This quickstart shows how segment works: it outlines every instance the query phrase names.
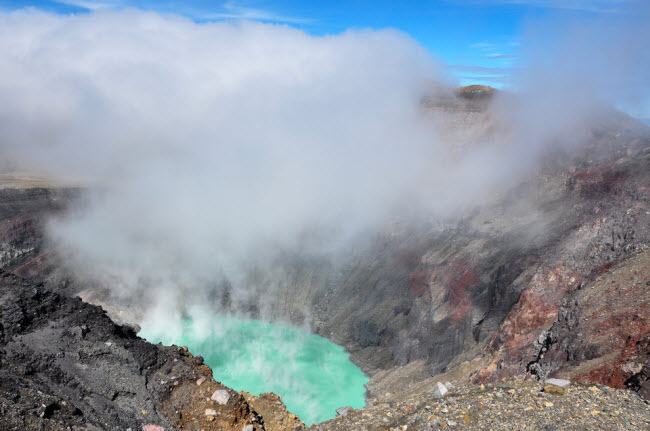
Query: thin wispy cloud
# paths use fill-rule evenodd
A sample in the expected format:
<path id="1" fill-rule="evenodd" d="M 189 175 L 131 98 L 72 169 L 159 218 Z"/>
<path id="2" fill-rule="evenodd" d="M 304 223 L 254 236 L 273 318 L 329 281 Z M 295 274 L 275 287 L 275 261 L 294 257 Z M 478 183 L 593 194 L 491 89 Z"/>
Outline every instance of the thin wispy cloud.
<path id="1" fill-rule="evenodd" d="M 202 14 L 202 19 L 236 19 L 251 20 L 267 22 L 278 22 L 298 24 L 304 24 L 312 22 L 313 20 L 305 18 L 284 15 L 260 8 L 256 8 L 244 6 L 237 2 L 230 1 L 223 4 L 223 12 L 207 12 Z"/>
<path id="2" fill-rule="evenodd" d="M 450 66 L 450 69 L 458 73 L 465 84 L 477 82 L 488 83 L 501 87 L 508 83 L 510 77 L 513 71 L 513 65 L 517 64 L 519 56 L 518 53 L 519 42 L 510 38 L 498 38 L 494 40 L 486 40 L 478 41 L 469 45 L 470 51 L 475 55 L 467 55 L 459 58 L 463 64 L 454 64 Z"/>
<path id="3" fill-rule="evenodd" d="M 513 70 L 512 68 L 502 67 L 488 67 L 484 66 L 464 65 L 449 65 L 450 68 L 460 72 L 474 73 L 478 74 L 495 75 L 506 75 L 510 74 Z"/>
<path id="4" fill-rule="evenodd" d="M 123 6 L 121 3 L 100 1 L 86 0 L 58 0 L 56 3 L 69 6 L 73 6 L 88 10 L 89 11 L 94 11 L 104 9 L 112 9 L 118 7 Z"/>
<path id="5" fill-rule="evenodd" d="M 90 0 L 57 0 L 56 3 L 68 6 L 73 6 L 90 11 L 104 10 L 109 9 L 116 10 L 129 7 L 147 10 L 155 10 L 161 12 L 167 12 L 182 15 L 197 21 L 238 20 L 244 20 L 296 24 L 307 24 L 314 21 L 311 19 L 279 13 L 267 8 L 255 7 L 236 1 L 217 2 L 206 5 L 200 2 L 189 1 L 180 3 L 172 1 L 146 1 L 124 0 L 102 1 Z"/>
<path id="6" fill-rule="evenodd" d="M 480 49 L 483 50 L 488 49 L 492 49 L 498 47 L 498 45 L 494 43 L 488 42 L 477 42 L 470 45 L 470 48 Z"/>
<path id="7" fill-rule="evenodd" d="M 533 7 L 538 8 L 570 10 L 597 13 L 621 13 L 629 11 L 643 2 L 635 0 L 451 0 L 452 3 L 470 5 L 492 5 L 496 6 L 507 5 L 516 5 Z"/>
<path id="8" fill-rule="evenodd" d="M 477 84 L 488 85 L 495 87 L 502 87 L 510 82 L 510 77 L 508 76 L 480 75 L 470 74 L 462 77 L 462 81 L 463 85 Z"/>
<path id="9" fill-rule="evenodd" d="M 509 59 L 516 58 L 517 56 L 513 54 L 504 54 L 497 53 L 493 54 L 489 54 L 478 57 L 481 59 L 492 59 L 496 60 L 497 59 Z"/>
<path id="10" fill-rule="evenodd" d="M 494 40 L 485 40 L 476 42 L 469 45 L 469 48 L 477 52 L 477 58 L 484 59 L 503 59 L 516 57 L 516 51 L 520 45 L 520 42 L 511 38 L 498 38 Z"/>

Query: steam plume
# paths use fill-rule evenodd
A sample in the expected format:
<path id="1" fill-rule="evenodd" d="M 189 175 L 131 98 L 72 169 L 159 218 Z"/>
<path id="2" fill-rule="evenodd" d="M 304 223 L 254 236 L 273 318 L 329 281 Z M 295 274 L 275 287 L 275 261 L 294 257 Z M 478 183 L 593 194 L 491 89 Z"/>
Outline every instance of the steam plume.
<path id="1" fill-rule="evenodd" d="M 0 14 L 0 142 L 4 156 L 36 170 L 93 185 L 81 205 L 51 224 L 50 235 L 54 242 L 76 252 L 70 263 L 112 288 L 115 295 L 153 301 L 152 315 L 166 316 L 180 300 L 198 302 L 217 280 L 230 280 L 235 301 L 246 302 L 246 272 L 255 267 L 270 271 L 280 252 L 323 255 L 334 254 L 348 238 L 376 229 L 392 217 L 425 214 L 449 215 L 486 197 L 496 187 L 505 187 L 531 167 L 548 142 L 585 118 L 601 102 L 590 97 L 602 86 L 612 101 L 623 76 L 640 65 L 635 83 L 647 84 L 648 47 L 636 42 L 640 62 L 630 56 L 596 76 L 586 88 L 573 84 L 585 71 L 574 67 L 596 55 L 588 38 L 580 38 L 582 55 L 560 53 L 552 82 L 542 67 L 528 68 L 519 78 L 521 97 L 503 100 L 496 111 L 509 125 L 491 136 L 466 136 L 474 145 L 458 158 L 420 106 L 421 97 L 449 81 L 443 69 L 417 42 L 397 31 L 350 31 L 336 36 L 314 37 L 289 27 L 254 23 L 196 23 L 182 18 L 128 10 L 75 16 L 55 16 L 32 11 Z M 637 25 L 606 46 L 616 51 L 629 40 L 648 41 L 647 30 Z M 529 64 L 537 66 L 535 53 Z"/>

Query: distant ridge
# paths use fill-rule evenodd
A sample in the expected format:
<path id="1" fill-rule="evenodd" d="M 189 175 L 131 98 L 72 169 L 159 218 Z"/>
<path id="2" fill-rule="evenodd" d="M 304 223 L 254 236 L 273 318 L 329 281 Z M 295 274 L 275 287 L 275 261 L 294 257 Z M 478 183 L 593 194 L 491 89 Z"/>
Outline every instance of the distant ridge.
<path id="1" fill-rule="evenodd" d="M 495 94 L 496 89 L 492 87 L 484 85 L 471 85 L 467 86 L 456 88 L 456 96 L 467 99 L 485 99 L 490 98 Z"/>
<path id="2" fill-rule="evenodd" d="M 497 92 L 495 88 L 483 85 L 471 85 L 467 86 L 454 88 L 438 88 L 432 95 L 424 96 L 421 100 L 421 104 L 426 107 L 438 110 L 461 112 L 459 111 L 470 112 L 480 112 L 485 111 L 487 107 Z"/>

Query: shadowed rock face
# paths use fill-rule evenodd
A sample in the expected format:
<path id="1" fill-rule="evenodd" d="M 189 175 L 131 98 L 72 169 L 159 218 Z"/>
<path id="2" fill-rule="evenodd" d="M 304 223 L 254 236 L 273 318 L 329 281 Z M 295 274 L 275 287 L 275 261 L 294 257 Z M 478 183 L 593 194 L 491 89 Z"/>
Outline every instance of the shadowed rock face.
<path id="1" fill-rule="evenodd" d="M 353 360 L 372 376 L 369 388 L 371 396 L 379 397 L 440 374 L 460 373 L 458 379 L 490 382 L 513 376 L 554 376 L 590 380 L 620 387 L 627 385 L 648 398 L 647 384 L 650 353 L 647 348 L 650 307 L 637 306 L 650 300 L 647 271 L 642 271 L 650 241 L 650 136 L 647 128 L 623 115 L 613 113 L 591 132 L 586 145 L 550 154 L 541 168 L 487 204 L 468 210 L 460 219 L 412 223 L 396 221 L 359 253 L 352 254 L 342 266 L 325 259 L 284 256 L 272 280 L 264 274 L 251 274 L 251 289 L 260 286 L 274 294 L 272 298 L 260 291 L 260 303 L 246 304 L 252 311 L 264 309 L 273 318 L 301 323 L 307 318 L 316 332 L 350 349 Z M 60 268 L 62 253 L 42 245 L 42 215 L 60 209 L 71 196 L 61 200 L 56 192 L 0 190 L 0 247 L 3 267 L 60 292 L 75 293 L 88 287 Z M 452 127 L 474 127 L 473 133 L 487 133 L 485 108 L 492 97 L 484 95 L 425 102 L 426 109 L 457 113 L 450 123 Z M 215 292 L 215 306 L 232 306 L 225 292 Z M 631 269 L 635 282 L 621 277 Z"/>
<path id="2" fill-rule="evenodd" d="M 79 197 L 80 190 L 76 188 L 41 187 L 39 182 L 37 187 L 31 187 L 31 183 L 23 184 L 5 180 L 0 177 L 0 267 L 14 274 L 40 282 L 47 281 L 59 291 L 68 291 L 73 292 L 71 275 L 62 267 L 60 255 L 44 242 L 44 228 L 47 218 L 59 213 L 67 208 L 71 202 Z"/>
<path id="3" fill-rule="evenodd" d="M 43 217 L 64 209 L 70 198 L 75 194 L 75 190 L 38 188 L 1 188 L 0 198 L 0 265 L 5 268 L 10 268 L 17 272 L 22 270 L 22 266 L 30 260 L 41 251 L 43 238 Z"/>

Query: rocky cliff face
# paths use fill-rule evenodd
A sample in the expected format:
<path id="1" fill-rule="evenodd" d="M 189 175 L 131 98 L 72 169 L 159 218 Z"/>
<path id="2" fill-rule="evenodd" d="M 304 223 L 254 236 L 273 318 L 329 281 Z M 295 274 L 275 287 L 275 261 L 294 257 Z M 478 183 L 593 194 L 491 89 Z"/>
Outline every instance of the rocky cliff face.
<path id="1" fill-rule="evenodd" d="M 535 344 L 540 346 L 537 356 L 527 367 L 529 371 L 544 378 L 548 376 L 561 376 L 580 381 L 596 381 L 611 387 L 627 387 L 638 391 L 641 396 L 650 399 L 650 388 L 648 355 L 650 348 L 649 316 L 646 311 L 650 305 L 650 250 L 646 250 L 630 258 L 614 264 L 588 283 L 578 286 L 568 294 L 558 312 L 556 320 L 550 328 L 542 334 Z"/>
<path id="2" fill-rule="evenodd" d="M 80 190 L 72 187 L 60 187 L 44 186 L 40 183 L 18 183 L 0 178 L 0 267 L 14 274 L 38 281 L 48 281 L 60 291 L 68 291 L 68 284 L 72 284 L 72 277 L 60 264 L 60 254 L 45 243 L 44 229 L 47 218 L 59 213 L 67 208 L 74 199 L 78 198 Z"/>

